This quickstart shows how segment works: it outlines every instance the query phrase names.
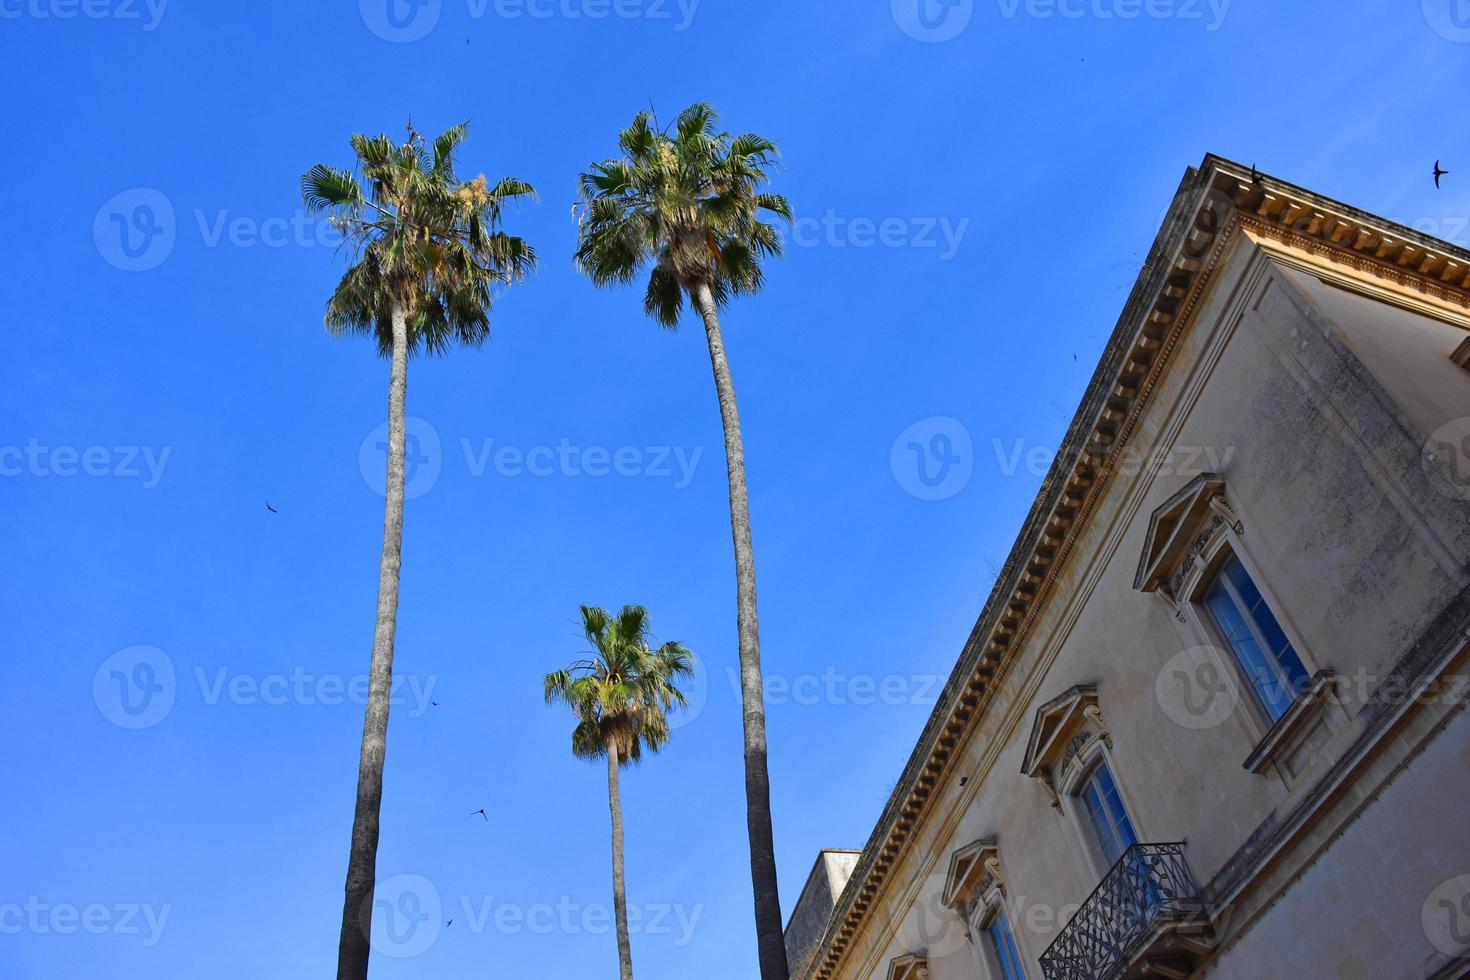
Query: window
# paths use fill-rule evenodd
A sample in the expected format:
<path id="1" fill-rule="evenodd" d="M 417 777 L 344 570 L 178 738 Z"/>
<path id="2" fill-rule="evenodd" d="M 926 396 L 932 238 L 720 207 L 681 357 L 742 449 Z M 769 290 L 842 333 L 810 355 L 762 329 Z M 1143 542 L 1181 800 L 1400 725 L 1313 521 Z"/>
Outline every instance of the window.
<path id="1" fill-rule="evenodd" d="M 999 970 L 998 980 L 1025 980 L 1018 949 L 1006 914 L 1003 908 L 998 907 L 985 930 Z"/>
<path id="2" fill-rule="evenodd" d="M 1128 848 L 1138 843 L 1138 838 L 1124 805 L 1113 776 L 1105 761 L 1101 761 L 1083 783 L 1077 795 L 1081 800 L 1096 843 L 1107 867 L 1113 866 Z"/>
<path id="3" fill-rule="evenodd" d="M 1278 720 L 1292 704 L 1297 693 L 1307 685 L 1308 676 L 1302 662 L 1241 561 L 1233 555 L 1222 568 L 1204 596 L 1204 604 L 1235 656 L 1271 722 Z"/>

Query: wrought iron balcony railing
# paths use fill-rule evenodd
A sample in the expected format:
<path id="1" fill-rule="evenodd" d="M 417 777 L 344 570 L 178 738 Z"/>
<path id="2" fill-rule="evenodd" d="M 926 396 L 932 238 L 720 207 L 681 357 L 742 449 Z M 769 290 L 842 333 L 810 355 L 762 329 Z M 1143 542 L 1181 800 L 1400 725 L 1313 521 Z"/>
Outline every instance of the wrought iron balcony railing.
<path id="1" fill-rule="evenodd" d="M 1204 947 L 1198 933 L 1208 932 L 1208 920 L 1199 897 L 1199 890 L 1185 861 L 1183 843 L 1134 845 L 1126 851 L 1040 959 L 1046 980 L 1113 980 L 1149 970 L 1146 959 L 1192 962 Z"/>

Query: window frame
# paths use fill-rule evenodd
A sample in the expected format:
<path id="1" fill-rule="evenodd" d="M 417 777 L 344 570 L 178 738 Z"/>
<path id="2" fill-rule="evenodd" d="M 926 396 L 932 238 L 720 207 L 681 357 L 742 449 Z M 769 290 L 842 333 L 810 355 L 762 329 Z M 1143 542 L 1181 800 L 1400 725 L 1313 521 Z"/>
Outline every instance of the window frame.
<path id="1" fill-rule="evenodd" d="M 1121 778 L 1112 753 L 1102 738 L 1096 738 L 1069 767 L 1058 790 L 1058 797 L 1076 849 L 1081 857 L 1082 866 L 1092 874 L 1086 886 L 1090 890 L 1102 881 L 1117 861 L 1107 862 L 1088 815 L 1081 794 L 1099 768 L 1106 766 L 1116 788 L 1117 794 L 1137 841 L 1141 843 L 1149 840 L 1146 829 L 1140 818 L 1140 813 Z"/>
<path id="2" fill-rule="evenodd" d="M 1250 691 L 1265 721 L 1272 726 L 1288 713 L 1295 702 L 1310 685 L 1312 676 L 1296 644 L 1283 626 L 1274 606 L 1249 568 L 1240 557 L 1227 549 L 1200 582 L 1198 602 L 1208 623 L 1220 640 L 1220 645 L 1234 660 L 1243 687 Z M 1273 675 L 1274 682 L 1287 697 L 1278 712 L 1272 708 L 1225 627 L 1210 603 L 1217 590 L 1223 590 L 1262 655 L 1266 669 Z M 1277 626 L 1303 672 L 1297 680 L 1290 678 L 1271 642 L 1264 632 L 1237 585 L 1226 572 L 1233 562 L 1238 562 L 1242 570 L 1261 597 L 1260 601 Z"/>
<path id="3" fill-rule="evenodd" d="M 1238 693 L 1237 700 L 1245 709 L 1231 714 L 1240 718 L 1252 745 L 1259 744 L 1305 693 L 1319 669 L 1278 597 L 1234 529 L 1227 527 L 1214 543 L 1197 575 L 1193 576 L 1181 610 L 1194 632 L 1216 654 L 1217 666 L 1228 672 Z M 1206 603 L 1209 593 L 1232 559 L 1239 561 L 1301 663 L 1307 683 L 1303 689 L 1295 691 L 1282 716 L 1272 717 L 1241 660 Z M 1258 628 L 1245 610 L 1241 609 L 1253 636 L 1258 637 Z M 1268 653 L 1273 669 L 1279 669 L 1272 655 Z"/>
<path id="4" fill-rule="evenodd" d="M 986 980 L 1010 980 L 996 948 L 990 930 L 998 919 L 1004 922 L 1016 960 L 1016 967 L 1020 972 L 1019 980 L 1029 980 L 1028 957 L 1017 934 L 1005 900 L 1003 888 L 993 884 L 983 896 L 977 897 L 965 919 L 967 929 L 979 967 Z"/>

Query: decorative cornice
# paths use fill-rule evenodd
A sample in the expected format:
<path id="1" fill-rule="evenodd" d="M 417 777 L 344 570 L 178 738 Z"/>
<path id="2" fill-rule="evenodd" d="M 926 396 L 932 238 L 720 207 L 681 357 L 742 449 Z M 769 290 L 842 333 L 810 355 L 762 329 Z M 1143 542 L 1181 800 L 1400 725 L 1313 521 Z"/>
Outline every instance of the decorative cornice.
<path id="1" fill-rule="evenodd" d="M 1064 442 L 980 617 L 839 902 L 806 978 L 828 980 L 833 976 L 920 822 L 958 749 L 988 705 L 997 680 L 1005 673 L 1032 629 L 1112 473 L 1112 467 L 1135 428 L 1227 248 L 1241 232 L 1338 263 L 1407 288 L 1462 311 L 1470 311 L 1470 251 L 1407 228 L 1211 155 L 1186 173 Z"/>

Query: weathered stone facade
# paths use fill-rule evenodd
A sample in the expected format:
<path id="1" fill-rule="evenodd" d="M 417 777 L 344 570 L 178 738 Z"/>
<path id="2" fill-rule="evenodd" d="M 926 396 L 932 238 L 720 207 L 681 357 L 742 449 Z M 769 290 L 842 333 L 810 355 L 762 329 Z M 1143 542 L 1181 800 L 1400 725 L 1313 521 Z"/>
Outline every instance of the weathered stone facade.
<path id="1" fill-rule="evenodd" d="M 814 980 L 867 980 L 926 975 L 934 980 L 1153 977 L 1455 977 L 1470 965 L 1470 717 L 1470 369 L 1470 252 L 1211 156 L 1187 174 L 1050 475 L 898 785 L 834 908 L 798 902 L 788 934 L 796 975 Z"/>

